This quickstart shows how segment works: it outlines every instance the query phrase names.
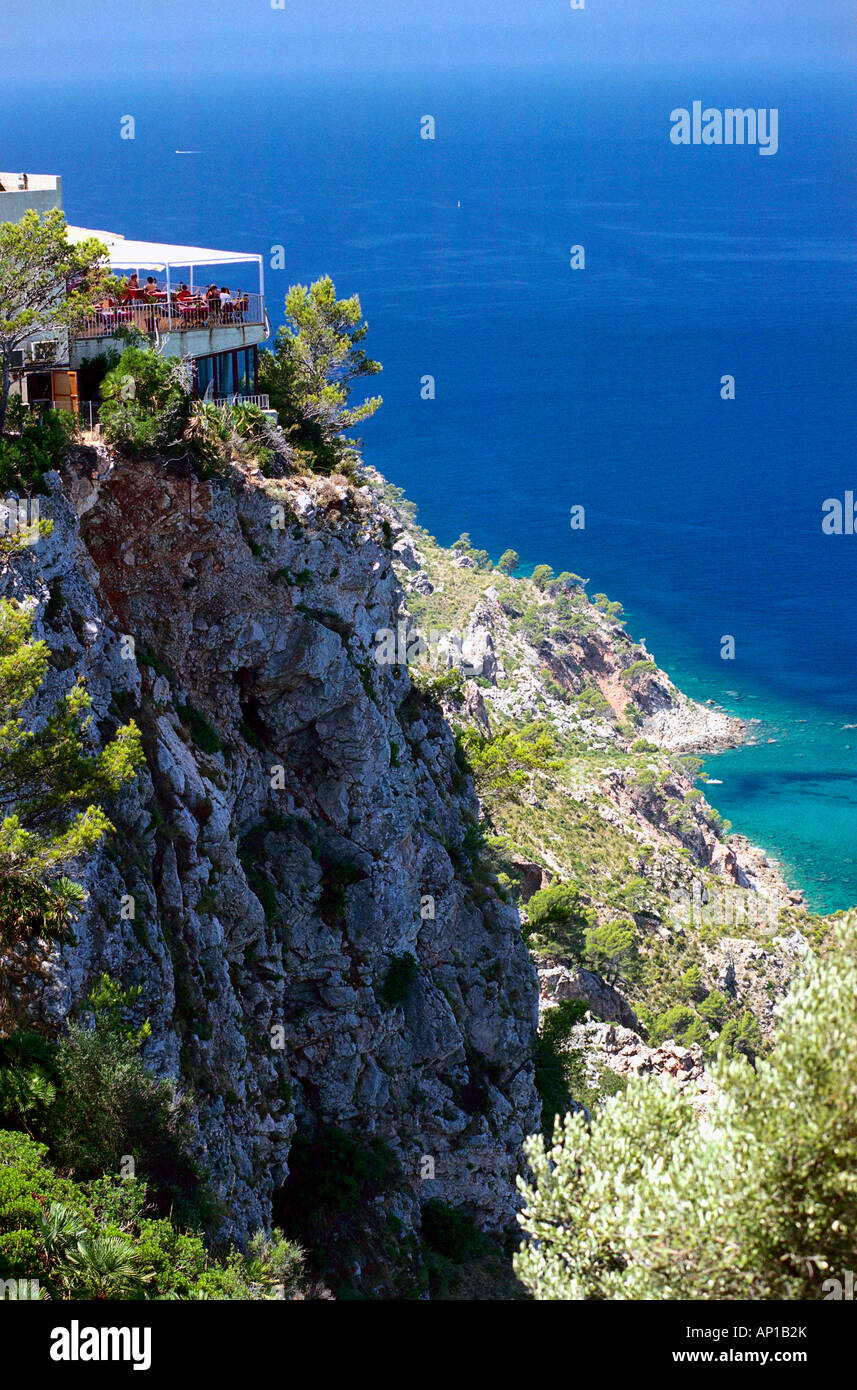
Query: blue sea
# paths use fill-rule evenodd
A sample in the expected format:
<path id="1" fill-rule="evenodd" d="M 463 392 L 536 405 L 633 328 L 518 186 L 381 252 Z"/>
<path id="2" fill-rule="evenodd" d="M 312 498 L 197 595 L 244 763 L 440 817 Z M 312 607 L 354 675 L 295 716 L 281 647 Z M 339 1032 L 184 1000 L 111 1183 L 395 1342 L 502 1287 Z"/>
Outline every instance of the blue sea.
<path id="1" fill-rule="evenodd" d="M 278 324 L 287 285 L 331 273 L 341 294 L 359 293 L 371 330 L 367 346 L 384 364 L 382 411 L 363 427 L 366 457 L 418 504 L 422 523 L 447 544 L 463 530 L 496 557 L 511 545 L 528 568 L 538 561 L 578 572 L 625 607 L 629 628 L 687 692 L 759 721 L 757 745 L 708 758 L 711 800 L 736 828 L 767 849 L 818 911 L 857 904 L 857 536 L 822 534 L 822 502 L 857 488 L 855 83 L 775 72 L 762 65 L 755 71 L 641 72 L 612 78 L 557 71 L 312 78 L 108 80 L 14 91 L 7 97 L 7 165 L 63 174 L 68 221 L 142 237 L 261 252 L 284 246 L 286 270 L 265 272 L 271 317 Z M 669 142 L 670 111 L 699 99 L 706 105 L 778 108 L 779 152 L 763 157 L 755 147 L 675 147 Z M 136 139 L 120 141 L 120 118 L 135 116 Z M 585 270 L 570 269 L 571 246 L 585 246 Z M 573 505 L 585 506 L 585 530 L 569 529 Z M 436 118 L 435 140 L 419 138 L 425 114 Z M 735 400 L 720 399 L 723 376 L 735 378 Z M 421 399 L 421 380 L 435 377 L 436 399 Z M 734 637 L 735 660 L 721 659 L 723 637 Z"/>

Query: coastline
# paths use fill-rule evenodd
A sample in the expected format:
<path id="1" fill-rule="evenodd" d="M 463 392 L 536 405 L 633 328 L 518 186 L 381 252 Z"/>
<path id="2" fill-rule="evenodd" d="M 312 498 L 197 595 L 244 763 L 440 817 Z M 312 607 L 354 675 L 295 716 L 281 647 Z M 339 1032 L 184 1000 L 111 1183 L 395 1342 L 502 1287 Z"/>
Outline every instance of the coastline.
<path id="1" fill-rule="evenodd" d="M 645 734 L 676 755 L 697 755 L 705 760 L 699 783 L 703 793 L 753 849 L 754 861 L 764 858 L 779 876 L 783 900 L 798 890 L 811 911 L 819 915 L 849 909 L 857 900 L 857 861 L 850 856 L 851 806 L 831 830 L 831 808 L 849 798 L 857 798 L 857 762 L 852 773 L 847 762 L 851 723 L 846 714 L 831 720 L 823 707 L 798 706 L 771 691 L 750 688 L 731 670 L 718 687 L 715 671 L 694 672 L 680 653 L 676 635 L 658 633 L 653 644 L 664 660 L 653 675 L 661 693 L 653 692 Z M 511 718 L 530 718 L 542 695 L 535 670 L 528 690 L 496 692 L 492 698 Z M 413 518 L 413 507 L 405 499 L 401 515 L 402 493 L 372 466 L 364 466 L 368 480 L 399 495 L 392 500 L 399 527 L 418 536 L 431 534 Z M 402 570 L 403 585 L 412 597 L 425 581 L 413 561 Z M 627 620 L 638 631 L 645 621 L 633 609 Z M 644 641 L 634 644 L 641 659 L 653 660 Z M 553 711 L 561 727 L 568 722 L 561 707 Z M 549 654 L 547 661 L 553 675 L 563 679 Z M 460 621 L 463 630 L 472 615 L 463 614 Z M 740 688 L 723 690 L 727 680 Z M 601 624 L 607 638 L 611 625 Z M 816 785 L 829 778 L 831 786 Z M 488 575 L 482 588 L 491 587 Z"/>
<path id="2" fill-rule="evenodd" d="M 565 768 L 552 791 L 553 813 L 534 791 L 532 825 L 518 823 L 514 831 L 522 856 L 542 865 L 549 875 L 564 875 L 576 855 L 576 833 L 570 827 L 583 806 L 595 807 L 599 819 L 647 854 L 666 855 L 670 863 L 655 878 L 677 900 L 688 901 L 693 887 L 679 856 L 690 853 L 704 879 L 710 874 L 726 888 L 757 895 L 774 911 L 803 911 L 803 893 L 781 873 L 769 850 L 741 831 L 724 830 L 719 813 L 709 804 L 704 776 L 682 766 L 682 758 L 704 758 L 746 748 L 757 726 L 730 712 L 712 699 L 698 701 L 681 690 L 608 608 L 595 602 L 580 587 L 542 592 L 527 575 L 501 573 L 483 552 L 441 546 L 415 519 L 411 504 L 375 470 L 366 466 L 363 473 L 378 497 L 391 534 L 391 551 L 407 601 L 409 632 L 429 632 L 434 681 L 455 670 L 464 682 L 460 698 L 444 697 L 444 710 L 454 727 L 474 727 L 485 738 L 546 723 L 566 751 Z M 551 826 L 558 819 L 569 823 L 561 851 Z"/>

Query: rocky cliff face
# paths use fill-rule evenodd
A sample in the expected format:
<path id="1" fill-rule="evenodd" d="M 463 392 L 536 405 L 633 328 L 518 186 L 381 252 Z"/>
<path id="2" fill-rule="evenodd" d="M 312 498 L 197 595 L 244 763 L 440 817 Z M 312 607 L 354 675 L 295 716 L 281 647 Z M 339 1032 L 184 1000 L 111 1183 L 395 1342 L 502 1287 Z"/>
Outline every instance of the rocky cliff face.
<path id="1" fill-rule="evenodd" d="M 198 1108 L 200 1153 L 236 1237 L 269 1222 L 297 1130 L 311 1137 L 322 1124 L 335 1124 L 360 1140 L 377 1135 L 396 1153 L 404 1173 L 392 1203 L 406 1226 L 418 1225 L 418 1203 L 427 1196 L 470 1207 L 488 1227 L 509 1221 L 521 1139 L 540 1121 L 531 1057 L 537 1018 L 537 984 L 515 911 L 473 875 L 467 836 L 479 813 L 471 783 L 456 764 L 453 737 L 437 706 L 413 690 L 406 667 L 373 661 L 377 630 L 397 627 L 403 600 L 372 494 L 329 479 L 214 481 L 172 476 L 155 464 L 118 462 L 103 453 L 84 457 L 77 478 L 55 483 L 49 505 L 55 532 L 4 571 L 2 593 L 36 602 L 37 630 L 55 653 L 40 710 L 80 675 L 86 677 L 101 734 L 132 717 L 142 730 L 148 765 L 112 811 L 117 830 L 85 871 L 90 897 L 70 945 L 35 943 L 3 962 L 3 1021 L 55 1033 L 100 971 L 143 988 L 139 1012 L 152 1020 L 145 1061 L 192 1087 Z"/>

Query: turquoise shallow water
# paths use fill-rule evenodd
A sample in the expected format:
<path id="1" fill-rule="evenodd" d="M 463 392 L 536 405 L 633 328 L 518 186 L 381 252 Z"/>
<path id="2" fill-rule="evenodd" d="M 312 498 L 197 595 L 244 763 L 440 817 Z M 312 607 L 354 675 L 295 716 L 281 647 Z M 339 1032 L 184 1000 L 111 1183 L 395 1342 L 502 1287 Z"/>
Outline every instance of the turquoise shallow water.
<path id="1" fill-rule="evenodd" d="M 787 722 L 779 723 L 767 710 L 764 735 L 776 738 L 776 744 L 727 752 L 707 762 L 706 769 L 711 777 L 722 778 L 723 785 L 705 788 L 710 801 L 741 831 L 766 848 L 772 858 L 780 860 L 785 877 L 804 890 L 809 906 L 817 912 L 831 911 L 854 902 L 853 885 L 857 868 L 854 828 L 857 817 L 857 781 L 855 777 L 855 732 L 835 723 L 810 717 L 796 732 L 790 710 Z"/>
<path id="2" fill-rule="evenodd" d="M 750 744 L 705 757 L 704 770 L 711 781 L 702 787 L 710 803 L 743 834 L 764 848 L 790 883 L 804 890 L 808 907 L 817 912 L 833 911 L 857 903 L 857 712 L 850 721 L 810 702 L 785 701 L 774 693 L 740 682 L 692 672 L 677 652 L 670 661 L 671 643 L 666 638 L 655 653 L 685 691 L 697 698 L 710 699 L 750 723 Z"/>

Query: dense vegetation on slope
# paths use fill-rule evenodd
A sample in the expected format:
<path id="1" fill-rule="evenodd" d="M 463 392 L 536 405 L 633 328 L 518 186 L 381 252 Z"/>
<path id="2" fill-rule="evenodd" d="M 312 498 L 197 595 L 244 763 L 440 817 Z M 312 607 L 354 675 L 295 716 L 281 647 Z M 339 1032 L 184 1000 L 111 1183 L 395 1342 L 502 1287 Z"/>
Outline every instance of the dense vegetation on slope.
<path id="1" fill-rule="evenodd" d="M 526 1203 L 522 1224 L 531 1241 L 516 1258 L 515 1268 L 534 1296 L 541 1299 L 823 1299 L 825 1279 L 853 1268 L 857 1257 L 857 1059 L 857 916 L 839 924 L 827 956 L 811 961 L 784 1006 L 772 1054 L 752 1068 L 741 1058 L 722 1064 L 716 1074 L 719 1093 L 703 1125 L 677 1089 L 639 1078 L 605 1104 L 594 1124 L 572 1113 L 558 1126 L 552 1143 L 536 1136 L 526 1145 L 533 1178 L 522 1186 Z"/>

